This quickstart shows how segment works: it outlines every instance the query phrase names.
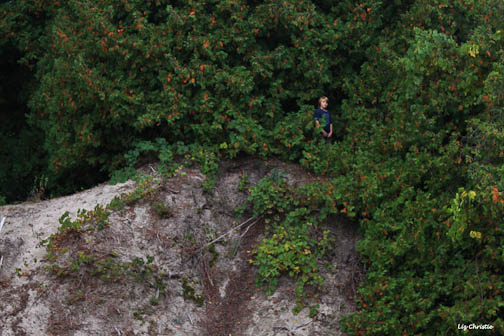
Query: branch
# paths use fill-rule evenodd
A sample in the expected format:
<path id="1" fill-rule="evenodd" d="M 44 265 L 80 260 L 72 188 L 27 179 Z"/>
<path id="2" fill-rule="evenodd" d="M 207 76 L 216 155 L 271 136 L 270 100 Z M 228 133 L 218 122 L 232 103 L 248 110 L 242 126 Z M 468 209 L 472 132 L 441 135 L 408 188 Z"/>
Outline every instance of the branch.
<path id="1" fill-rule="evenodd" d="M 212 241 L 201 248 L 202 249 L 207 247 L 220 240 L 230 233 L 237 229 L 238 229 L 243 226 L 250 222 L 255 217 L 251 217 L 244 222 L 233 228 L 217 238 Z M 251 226 L 259 221 L 263 216 L 262 214 L 261 216 L 257 217 L 255 221 L 251 224 L 249 225 Z"/>
<path id="2" fill-rule="evenodd" d="M 1 221 L 0 222 L 0 233 L 2 229 L 5 221 L 6 217 L 3 217 Z M 3 260 L 4 258 L 2 254 L 0 257 L 0 269 L 1 269 L 3 262 Z"/>

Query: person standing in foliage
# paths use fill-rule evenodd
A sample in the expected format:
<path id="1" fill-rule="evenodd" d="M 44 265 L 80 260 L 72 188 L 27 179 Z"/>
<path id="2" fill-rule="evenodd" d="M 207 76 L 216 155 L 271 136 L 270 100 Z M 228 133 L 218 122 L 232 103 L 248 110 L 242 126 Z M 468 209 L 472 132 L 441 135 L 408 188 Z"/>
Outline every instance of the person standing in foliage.
<path id="1" fill-rule="evenodd" d="M 322 123 L 324 125 L 321 132 L 323 140 L 328 144 L 332 144 L 333 140 L 332 138 L 333 130 L 333 126 L 331 118 L 331 114 L 329 110 L 327 110 L 328 104 L 328 98 L 324 96 L 319 98 L 318 107 L 314 113 L 315 125 L 316 128 L 320 128 Z"/>

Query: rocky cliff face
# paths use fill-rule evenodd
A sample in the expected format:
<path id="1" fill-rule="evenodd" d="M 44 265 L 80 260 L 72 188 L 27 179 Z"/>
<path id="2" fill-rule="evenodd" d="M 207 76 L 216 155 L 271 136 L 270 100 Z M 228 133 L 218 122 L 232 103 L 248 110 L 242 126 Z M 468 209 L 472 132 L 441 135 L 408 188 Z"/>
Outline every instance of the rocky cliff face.
<path id="1" fill-rule="evenodd" d="M 131 181 L 118 185 L 101 185 L 74 195 L 30 204 L 20 204 L 0 207 L 0 218 L 6 218 L 0 237 L 0 252 L 4 258 L 0 272 L 0 335 L 302 335 L 340 335 L 338 317 L 354 309 L 353 296 L 362 272 L 354 247 L 357 237 L 355 225 L 340 217 L 332 217 L 326 224 L 335 240 L 334 246 L 323 266 L 324 285 L 307 302 L 306 308 L 296 315 L 292 313 L 296 302 L 294 280 L 282 278 L 274 295 L 268 297 L 255 284 L 255 268 L 248 261 L 250 252 L 265 233 L 265 224 L 259 219 L 249 218 L 246 211 L 240 216 L 235 210 L 246 204 L 247 190 L 239 186 L 245 173 L 251 186 L 275 170 L 282 170 L 289 184 L 302 184 L 315 178 L 298 167 L 277 162 L 248 159 L 222 163 L 220 175 L 213 191 L 207 192 L 202 189 L 204 177 L 197 168 L 185 168 L 175 177 L 162 181 L 155 189 L 133 198 L 137 185 Z M 156 177 L 155 165 L 145 169 Z M 318 304 L 317 314 L 309 310 Z"/>

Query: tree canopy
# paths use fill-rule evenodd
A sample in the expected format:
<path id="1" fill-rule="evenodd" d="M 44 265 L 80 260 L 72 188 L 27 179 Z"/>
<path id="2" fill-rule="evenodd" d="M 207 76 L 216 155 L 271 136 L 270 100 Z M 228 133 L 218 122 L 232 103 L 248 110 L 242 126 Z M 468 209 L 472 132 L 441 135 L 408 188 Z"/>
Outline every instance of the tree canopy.
<path id="1" fill-rule="evenodd" d="M 93 0 L 17 0 L 0 4 L 1 85 L 0 139 L 4 145 L 0 150 L 0 201 L 18 201 L 46 177 L 48 193 L 61 193 L 108 178 L 113 171 L 136 164 L 142 150 L 158 152 L 160 160 L 168 163 L 176 155 L 195 155 L 212 172 L 212 159 L 248 154 L 293 161 L 331 180 L 330 184 L 316 185 L 322 206 L 358 220 L 364 236 L 358 247 L 367 268 L 367 279 L 361 286 L 357 300 L 360 308 L 341 322 L 347 332 L 358 335 L 457 334 L 457 323 L 492 323 L 495 333 L 503 333 L 503 239 L 504 141 L 503 119 L 504 87 L 504 1 L 443 0 L 291 1 L 193 0 L 189 1 Z M 322 147 L 313 131 L 312 112 L 320 95 L 328 96 L 335 124 L 336 143 Z"/>

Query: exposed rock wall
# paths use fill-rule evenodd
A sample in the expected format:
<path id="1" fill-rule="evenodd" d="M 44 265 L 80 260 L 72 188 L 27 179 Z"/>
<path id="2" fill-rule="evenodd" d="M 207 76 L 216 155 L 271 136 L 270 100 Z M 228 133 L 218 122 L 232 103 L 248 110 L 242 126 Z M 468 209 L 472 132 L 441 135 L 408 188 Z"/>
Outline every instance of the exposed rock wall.
<path id="1" fill-rule="evenodd" d="M 140 200 L 113 212 L 108 219 L 111 224 L 103 229 L 65 236 L 66 241 L 58 243 L 64 248 L 111 261 L 116 265 L 125 265 L 135 259 L 144 261 L 136 275 L 106 278 L 107 272 L 91 275 L 84 260 L 79 270 L 69 274 L 56 275 L 44 247 L 49 236 L 58 232 L 59 219 L 66 210 L 72 219 L 76 218 L 78 209 L 93 210 L 98 203 L 104 206 L 122 193 L 132 192 L 136 187 L 134 182 L 112 186 L 104 184 L 74 195 L 30 204 L 20 204 L 0 207 L 0 218 L 6 216 L 5 226 L 0 235 L 0 252 L 5 257 L 0 273 L 0 335 L 230 335 L 340 335 L 337 318 L 355 308 L 352 300 L 361 271 L 354 247 L 357 237 L 355 225 L 340 217 L 332 217 L 327 224 L 335 240 L 334 247 L 323 271 L 325 281 L 322 290 L 312 303 L 319 305 L 318 315 L 309 318 L 309 307 L 295 315 L 291 312 L 295 304 L 294 281 L 282 278 L 275 294 L 269 298 L 255 286 L 255 269 L 248 262 L 248 253 L 264 234 L 264 223 L 247 224 L 234 231 L 230 230 L 247 219 L 247 212 L 240 218 L 234 210 L 246 202 L 247 192 L 239 189 L 241 176 L 246 173 L 251 186 L 275 170 L 283 170 L 289 184 L 302 184 L 315 178 L 297 166 L 274 161 L 245 160 L 222 162 L 221 172 L 213 192 L 205 192 L 202 187 L 205 178 L 197 168 L 186 168 L 178 176 L 163 182 L 157 193 L 147 200 Z M 231 232 L 209 249 L 207 244 L 227 231 Z M 155 206 L 156 201 L 170 210 L 164 217 Z M 141 272 L 150 270 L 148 263 L 157 276 L 151 278 Z M 160 288 L 159 279 L 165 286 Z"/>

